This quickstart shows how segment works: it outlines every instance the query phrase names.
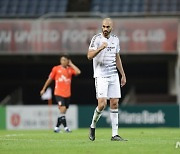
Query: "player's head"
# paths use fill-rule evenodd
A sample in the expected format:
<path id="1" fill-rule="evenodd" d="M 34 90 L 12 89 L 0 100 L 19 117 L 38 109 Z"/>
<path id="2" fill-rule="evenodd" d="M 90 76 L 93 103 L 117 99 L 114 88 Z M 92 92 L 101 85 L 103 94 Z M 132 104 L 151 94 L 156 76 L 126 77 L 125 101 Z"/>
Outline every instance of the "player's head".
<path id="1" fill-rule="evenodd" d="M 107 37 L 108 38 L 111 32 L 113 27 L 113 23 L 111 19 L 109 18 L 105 18 L 104 20 L 103 18 L 102 25 L 102 30 L 104 37 Z"/>
<path id="2" fill-rule="evenodd" d="M 68 66 L 69 62 L 69 56 L 68 55 L 64 55 L 60 57 L 60 64 L 64 67 Z"/>

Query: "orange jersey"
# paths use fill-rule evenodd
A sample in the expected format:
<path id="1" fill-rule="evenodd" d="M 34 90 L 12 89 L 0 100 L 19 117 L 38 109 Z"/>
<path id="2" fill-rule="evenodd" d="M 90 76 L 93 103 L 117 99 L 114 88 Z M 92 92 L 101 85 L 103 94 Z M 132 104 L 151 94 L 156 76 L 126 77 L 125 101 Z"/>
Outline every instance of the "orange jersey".
<path id="1" fill-rule="evenodd" d="M 54 95 L 65 97 L 70 97 L 71 95 L 71 84 L 72 76 L 76 74 L 75 70 L 71 67 L 69 67 L 69 66 L 65 68 L 60 65 L 56 66 L 54 66 L 49 76 L 51 79 L 55 80 L 55 84 Z"/>

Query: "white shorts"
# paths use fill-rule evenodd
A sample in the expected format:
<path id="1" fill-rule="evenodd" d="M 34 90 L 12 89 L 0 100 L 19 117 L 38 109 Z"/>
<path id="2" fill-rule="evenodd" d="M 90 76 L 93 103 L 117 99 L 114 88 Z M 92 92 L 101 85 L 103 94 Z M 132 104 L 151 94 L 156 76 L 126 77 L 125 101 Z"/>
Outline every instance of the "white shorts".
<path id="1" fill-rule="evenodd" d="M 97 98 L 108 98 L 106 99 L 113 98 L 121 98 L 121 94 L 120 85 L 119 78 L 118 74 L 116 75 L 105 77 L 96 77 L 95 79 L 96 95 Z"/>

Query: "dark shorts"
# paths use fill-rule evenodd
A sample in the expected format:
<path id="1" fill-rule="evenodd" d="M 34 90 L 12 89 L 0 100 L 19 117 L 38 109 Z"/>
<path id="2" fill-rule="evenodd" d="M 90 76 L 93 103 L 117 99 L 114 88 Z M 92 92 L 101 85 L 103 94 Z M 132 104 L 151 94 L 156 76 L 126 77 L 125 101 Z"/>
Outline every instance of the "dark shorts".
<path id="1" fill-rule="evenodd" d="M 66 108 L 68 108 L 70 103 L 70 97 L 65 98 L 60 96 L 55 96 L 57 102 L 59 106 L 66 106 Z"/>

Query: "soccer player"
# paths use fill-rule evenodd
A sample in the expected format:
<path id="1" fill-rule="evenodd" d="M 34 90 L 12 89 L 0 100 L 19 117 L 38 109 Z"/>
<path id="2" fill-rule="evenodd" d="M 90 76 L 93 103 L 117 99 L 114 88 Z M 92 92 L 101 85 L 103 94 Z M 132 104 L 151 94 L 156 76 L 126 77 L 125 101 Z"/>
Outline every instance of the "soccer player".
<path id="1" fill-rule="evenodd" d="M 113 26 L 112 20 L 109 18 L 105 18 L 102 22 L 102 33 L 100 33 L 94 36 L 91 41 L 87 55 L 88 59 L 91 60 L 93 59 L 93 65 L 95 82 L 96 92 L 96 96 L 98 101 L 98 105 L 95 110 L 94 113 L 90 127 L 89 139 L 93 141 L 95 140 L 95 132 L 96 124 L 98 121 L 101 115 L 107 104 L 107 99 L 110 99 L 110 116 L 112 127 L 112 136 L 111 140 L 114 141 L 126 141 L 126 140 L 119 136 L 118 133 L 118 106 L 119 98 L 121 98 L 121 95 L 119 78 L 117 70 L 118 69 L 121 75 L 121 87 L 125 85 L 126 83 L 126 77 L 124 71 L 119 53 L 120 49 L 119 40 L 117 36 L 111 34 L 111 33 Z"/>
<path id="2" fill-rule="evenodd" d="M 59 126 L 62 124 L 63 124 L 65 132 L 71 132 L 71 130 L 67 127 L 66 118 L 66 112 L 69 106 L 71 93 L 71 84 L 72 76 L 75 75 L 79 75 L 81 72 L 79 68 L 75 65 L 72 62 L 67 55 L 62 55 L 64 56 L 60 57 L 60 65 L 56 66 L 53 67 L 48 79 L 46 81 L 41 91 L 40 90 L 40 95 L 43 95 L 47 87 L 51 84 L 54 79 L 55 81 L 55 85 L 54 94 L 60 111 L 60 115 L 57 120 L 57 124 L 55 128 L 54 127 L 54 132 L 57 132 L 57 134 L 60 130 Z"/>

